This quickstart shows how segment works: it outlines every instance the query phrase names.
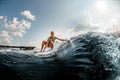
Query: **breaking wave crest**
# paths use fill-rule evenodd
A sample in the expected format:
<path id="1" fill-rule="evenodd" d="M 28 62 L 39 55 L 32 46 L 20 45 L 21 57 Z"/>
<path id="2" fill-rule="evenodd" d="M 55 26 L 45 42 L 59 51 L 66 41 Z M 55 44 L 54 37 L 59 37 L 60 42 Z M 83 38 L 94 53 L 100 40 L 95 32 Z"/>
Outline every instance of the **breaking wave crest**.
<path id="1" fill-rule="evenodd" d="M 108 34 L 94 33 L 90 32 L 85 34 L 70 38 L 70 42 L 66 42 L 62 44 L 61 45 L 57 50 L 49 53 L 50 54 L 38 53 L 34 53 L 34 51 L 18 51 L 20 50 L 14 51 L 16 50 L 4 51 L 2 50 L 0 53 L 0 60 L 1 66 L 7 66 L 7 67 L 3 69 L 9 68 L 12 74 L 12 71 L 20 78 L 18 79 L 25 80 L 68 80 L 66 79 L 73 80 L 119 80 L 120 78 L 120 38 L 114 34 Z M 40 54 L 36 56 L 35 57 L 36 54 Z M 8 73 L 3 72 L 6 74 Z"/>

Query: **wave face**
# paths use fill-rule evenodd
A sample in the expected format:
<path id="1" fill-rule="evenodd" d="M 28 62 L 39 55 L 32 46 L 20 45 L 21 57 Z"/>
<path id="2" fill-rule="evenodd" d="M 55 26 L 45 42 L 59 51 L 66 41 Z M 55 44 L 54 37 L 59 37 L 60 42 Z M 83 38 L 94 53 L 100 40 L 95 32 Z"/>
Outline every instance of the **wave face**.
<path id="1" fill-rule="evenodd" d="M 1 79 L 6 80 L 10 79 L 15 80 L 69 80 L 67 79 L 72 80 L 120 80 L 120 46 L 119 39 L 116 35 L 110 34 L 90 33 L 88 33 L 86 34 L 71 38 L 71 40 L 72 41 L 61 44 L 57 51 L 53 52 L 54 54 L 47 56 L 33 56 L 37 53 L 33 53 L 33 55 L 31 55 L 27 52 L 21 54 L 19 51 L 2 51 L 0 54 L 0 75 L 2 75 L 2 77 L 0 76 Z M 45 53 L 40 53 L 43 54 Z"/>

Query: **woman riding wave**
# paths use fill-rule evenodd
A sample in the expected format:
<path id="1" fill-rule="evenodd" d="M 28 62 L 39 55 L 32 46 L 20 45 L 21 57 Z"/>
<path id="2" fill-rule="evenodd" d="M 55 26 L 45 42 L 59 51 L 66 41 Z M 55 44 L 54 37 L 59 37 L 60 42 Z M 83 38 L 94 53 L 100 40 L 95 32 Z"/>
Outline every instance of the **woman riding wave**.
<path id="1" fill-rule="evenodd" d="M 56 39 L 62 41 L 68 41 L 70 40 L 63 39 L 57 38 L 59 37 L 54 36 L 54 32 L 52 30 L 51 32 L 51 36 L 46 40 L 48 41 L 43 40 L 45 41 L 42 41 L 41 50 L 41 52 L 44 52 L 47 47 L 53 49 L 54 47 L 54 43 Z"/>

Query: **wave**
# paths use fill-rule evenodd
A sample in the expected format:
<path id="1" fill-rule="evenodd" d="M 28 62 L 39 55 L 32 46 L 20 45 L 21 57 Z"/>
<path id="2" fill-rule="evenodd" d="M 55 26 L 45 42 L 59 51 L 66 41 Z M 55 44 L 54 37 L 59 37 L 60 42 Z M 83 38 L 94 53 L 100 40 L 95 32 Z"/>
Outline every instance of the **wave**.
<path id="1" fill-rule="evenodd" d="M 22 51 L 16 50 L 18 51 L 13 50 L 9 50 L 5 51 L 3 49 L 0 53 L 0 62 L 1 66 L 7 66 L 3 69 L 5 70 L 9 69 L 10 73 L 4 72 L 5 76 L 3 80 L 8 80 L 7 75 L 10 75 L 8 74 L 15 76 L 16 78 L 17 79 L 12 78 L 8 78 L 14 80 L 18 80 L 17 78 L 19 78 L 21 80 L 65 80 L 69 79 L 70 80 L 119 80 L 120 78 L 120 49 L 119 36 L 117 36 L 114 34 L 106 34 L 89 32 L 85 34 L 70 38 L 70 42 L 66 42 L 60 45 L 60 47 L 55 51 L 49 53 L 51 54 L 38 53 L 34 53 L 34 51 Z M 0 70 L 1 71 L 2 70 L 0 66 Z M 37 55 L 37 56 L 34 55 L 38 54 Z"/>

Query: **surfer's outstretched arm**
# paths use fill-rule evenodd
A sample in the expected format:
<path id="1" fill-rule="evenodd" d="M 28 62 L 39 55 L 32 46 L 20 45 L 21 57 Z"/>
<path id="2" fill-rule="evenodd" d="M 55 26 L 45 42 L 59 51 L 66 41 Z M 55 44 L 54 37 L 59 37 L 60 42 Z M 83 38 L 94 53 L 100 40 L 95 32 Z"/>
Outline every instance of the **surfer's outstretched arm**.
<path id="1" fill-rule="evenodd" d="M 54 37 L 58 40 L 63 41 L 69 41 L 67 39 L 63 39 L 56 37 Z"/>

